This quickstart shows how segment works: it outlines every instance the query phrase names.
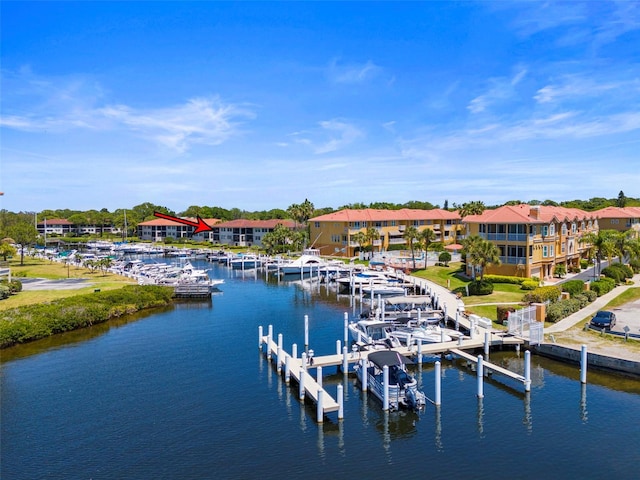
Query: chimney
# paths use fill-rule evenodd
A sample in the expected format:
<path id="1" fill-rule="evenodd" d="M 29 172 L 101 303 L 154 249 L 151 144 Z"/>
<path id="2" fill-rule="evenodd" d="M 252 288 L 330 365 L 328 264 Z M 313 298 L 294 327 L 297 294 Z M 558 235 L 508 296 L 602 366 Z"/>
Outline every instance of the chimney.
<path id="1" fill-rule="evenodd" d="M 531 206 L 530 208 L 530 212 L 529 216 L 536 220 L 538 220 L 540 217 L 540 206 L 538 205 L 534 206 Z"/>

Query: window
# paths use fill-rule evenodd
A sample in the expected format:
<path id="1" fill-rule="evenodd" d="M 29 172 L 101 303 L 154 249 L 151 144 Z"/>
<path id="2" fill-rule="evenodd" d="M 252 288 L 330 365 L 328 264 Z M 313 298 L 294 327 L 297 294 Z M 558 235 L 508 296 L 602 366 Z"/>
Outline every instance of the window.
<path id="1" fill-rule="evenodd" d="M 544 245 L 542 249 L 542 254 L 543 258 L 549 257 L 548 256 L 548 246 Z"/>
<path id="2" fill-rule="evenodd" d="M 543 225 L 542 227 L 541 225 L 541 234 L 543 237 L 548 236 L 548 227 L 547 225 Z M 546 256 L 545 254 L 544 256 Z"/>
<path id="3" fill-rule="evenodd" d="M 554 257 L 554 246 L 552 245 L 550 246 L 549 247 L 549 257 Z"/>
<path id="4" fill-rule="evenodd" d="M 577 224 L 574 222 L 573 221 L 571 228 L 572 234 L 575 234 L 577 231 Z"/>
<path id="5" fill-rule="evenodd" d="M 564 223 L 562 223 L 561 229 L 561 233 L 562 235 L 566 235 L 567 233 L 567 225 Z"/>
<path id="6" fill-rule="evenodd" d="M 318 221 L 314 222 L 314 224 L 316 228 L 320 228 L 320 222 L 316 222 Z"/>
<path id="7" fill-rule="evenodd" d="M 552 222 L 549 226 L 549 234 L 550 236 L 554 236 L 555 234 L 555 224 L 553 223 Z"/>

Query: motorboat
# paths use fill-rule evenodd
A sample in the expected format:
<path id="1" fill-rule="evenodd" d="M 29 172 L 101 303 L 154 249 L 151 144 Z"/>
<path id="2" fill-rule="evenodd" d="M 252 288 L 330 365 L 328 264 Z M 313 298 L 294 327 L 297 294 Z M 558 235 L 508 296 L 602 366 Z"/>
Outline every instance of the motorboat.
<path id="1" fill-rule="evenodd" d="M 362 287 L 369 286 L 376 284 L 382 284 L 386 285 L 389 284 L 389 277 L 382 272 L 374 270 L 365 270 L 346 277 L 335 279 L 341 291 L 349 291 L 354 289 L 359 291 Z"/>
<path id="2" fill-rule="evenodd" d="M 416 378 L 406 370 L 406 365 L 414 363 L 395 351 L 378 351 L 370 352 L 364 362 L 364 367 L 358 363 L 355 368 L 359 381 L 363 384 L 366 375 L 367 388 L 385 405 L 385 392 L 386 390 L 389 410 L 397 410 L 401 408 L 417 410 L 423 407 L 426 403 L 426 395 L 418 389 Z M 388 370 L 387 384 L 385 387 L 385 366 Z"/>
<path id="3" fill-rule="evenodd" d="M 361 288 L 363 295 L 372 296 L 376 297 L 379 296 L 396 296 L 405 293 L 405 287 L 397 282 L 390 282 L 386 284 L 382 283 L 373 283 L 367 286 L 362 286 Z"/>
<path id="4" fill-rule="evenodd" d="M 314 272 L 319 272 L 319 268 L 326 266 L 327 262 L 317 255 L 303 254 L 296 259 L 278 266 L 279 271 L 283 274 L 304 274 Z"/>
<path id="5" fill-rule="evenodd" d="M 260 264 L 260 260 L 257 255 L 251 254 L 245 254 L 241 253 L 231 259 L 229 263 L 232 269 L 238 269 L 242 270 L 247 269 L 253 269 L 257 268 Z"/>

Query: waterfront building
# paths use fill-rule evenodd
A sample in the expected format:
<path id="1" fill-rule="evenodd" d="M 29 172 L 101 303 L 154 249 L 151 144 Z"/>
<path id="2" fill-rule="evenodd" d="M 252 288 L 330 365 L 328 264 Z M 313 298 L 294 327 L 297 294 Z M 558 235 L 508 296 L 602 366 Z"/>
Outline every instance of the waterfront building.
<path id="1" fill-rule="evenodd" d="M 630 230 L 634 230 L 637 236 L 640 232 L 640 207 L 618 207 L 610 206 L 593 212 L 598 216 L 599 220 L 600 229 L 607 230 L 615 230 L 621 232 L 625 232 Z"/>
<path id="2" fill-rule="evenodd" d="M 53 235 L 57 235 L 61 236 L 68 235 L 72 233 L 76 233 L 76 228 L 74 224 L 67 219 L 57 218 L 51 219 L 45 219 L 37 222 L 37 229 L 39 234 L 47 236 Z"/>
<path id="3" fill-rule="evenodd" d="M 597 212 L 587 212 L 579 209 L 549 206 L 521 204 L 519 205 L 506 205 L 495 209 L 485 210 L 482 214 L 466 216 L 463 221 L 467 235 L 477 235 L 495 244 L 500 252 L 501 265 L 491 265 L 486 268 L 485 273 L 520 276 L 525 277 L 552 278 L 556 265 L 565 265 L 567 272 L 573 267 L 578 267 L 580 259 L 588 259 L 590 252 L 590 245 L 582 240 L 586 233 L 597 233 L 599 224 Z M 467 274 L 473 276 L 472 265 L 467 264 Z"/>
<path id="4" fill-rule="evenodd" d="M 155 219 L 139 223 L 137 227 L 137 235 L 140 240 L 144 240 L 158 242 L 163 242 L 168 238 L 176 239 L 189 237 L 197 241 L 208 241 L 213 242 L 214 235 L 212 231 L 201 232 L 192 236 L 194 226 L 186 225 L 175 221 L 159 218 Z M 203 219 L 210 227 L 219 222 L 219 219 Z M 197 222 L 196 218 L 185 217 L 185 219 L 193 222 Z"/>
<path id="5" fill-rule="evenodd" d="M 249 247 L 253 246 L 262 247 L 262 238 L 268 233 L 273 232 L 277 225 L 281 225 L 291 230 L 296 230 L 296 223 L 291 220 L 281 219 L 259 220 L 237 219 L 231 221 L 221 222 L 213 225 L 212 238 L 213 243 L 217 244 L 241 247 Z"/>
<path id="6" fill-rule="evenodd" d="M 314 247 L 320 249 L 322 255 L 332 255 L 352 257 L 365 246 L 353 240 L 358 232 L 366 233 L 369 228 L 374 227 L 377 232 L 377 238 L 373 240 L 371 244 L 373 252 L 378 252 L 396 249 L 407 249 L 410 243 L 404 236 L 407 227 L 414 226 L 419 232 L 430 228 L 434 233 L 434 243 L 439 242 L 446 244 L 454 243 L 459 240 L 460 218 L 458 213 L 440 209 L 425 210 L 404 208 L 397 210 L 371 209 L 345 209 L 309 219 L 310 235 L 310 240 Z"/>

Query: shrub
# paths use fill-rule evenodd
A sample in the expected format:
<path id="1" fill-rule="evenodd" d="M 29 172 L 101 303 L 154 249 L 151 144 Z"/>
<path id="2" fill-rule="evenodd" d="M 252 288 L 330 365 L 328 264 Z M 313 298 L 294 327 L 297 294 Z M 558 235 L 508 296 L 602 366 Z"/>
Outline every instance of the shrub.
<path id="1" fill-rule="evenodd" d="M 598 295 L 597 294 L 597 293 L 591 290 L 587 290 L 582 293 L 582 294 L 586 296 L 589 301 L 590 302 L 594 302 Z"/>
<path id="2" fill-rule="evenodd" d="M 583 308 L 587 306 L 590 302 L 590 301 L 587 297 L 587 296 L 581 293 L 581 294 L 572 295 L 572 298 L 579 302 L 580 306 L 580 308 Z"/>
<path id="3" fill-rule="evenodd" d="M 566 275 L 567 271 L 566 270 L 566 266 L 563 264 L 559 264 L 554 267 L 554 276 L 558 277 L 562 277 Z"/>
<path id="4" fill-rule="evenodd" d="M 633 270 L 629 266 L 622 264 L 618 263 L 614 263 L 605 268 L 600 272 L 607 277 L 614 279 L 618 283 L 624 283 L 625 280 L 633 277 Z"/>
<path id="5" fill-rule="evenodd" d="M 522 284 L 524 280 L 525 281 L 530 279 L 521 277 L 501 275 L 488 274 L 484 276 L 484 280 L 494 283 Z"/>
<path id="6" fill-rule="evenodd" d="M 557 302 L 561 294 L 560 288 L 556 286 L 545 286 L 543 287 L 539 287 L 524 296 L 523 301 L 530 303 L 543 303 L 548 301 L 553 302 Z"/>
<path id="7" fill-rule="evenodd" d="M 580 262 L 580 268 L 584 270 L 584 269 L 588 268 L 589 264 L 589 261 L 585 259 L 581 259 Z"/>
<path id="8" fill-rule="evenodd" d="M 579 300 L 573 299 L 567 299 L 550 304 L 546 311 L 546 320 L 549 322 L 556 322 L 576 312 L 581 308 Z"/>
<path id="9" fill-rule="evenodd" d="M 609 278 L 603 278 L 603 279 L 590 282 L 590 289 L 596 293 L 598 297 L 603 295 L 611 291 L 615 286 L 615 281 Z"/>
<path id="10" fill-rule="evenodd" d="M 470 295 L 488 295 L 493 293 L 493 285 L 490 281 L 482 280 L 476 280 L 469 283 L 468 286 Z"/>
<path id="11" fill-rule="evenodd" d="M 7 285 L 3 284 L 0 284 L 0 300 L 8 298 L 10 295 L 11 294 L 10 289 Z"/>
<path id="12" fill-rule="evenodd" d="M 500 324 L 501 323 L 508 319 L 508 313 L 516 311 L 516 308 L 512 306 L 507 306 L 499 305 L 496 307 L 497 313 L 497 320 Z"/>
<path id="13" fill-rule="evenodd" d="M 43 338 L 50 335 L 83 327 L 106 321 L 116 316 L 146 308 L 170 304 L 173 291 L 170 287 L 130 285 L 117 290 L 74 296 L 44 304 L 29 305 L 0 312 L 0 348 L 5 348 L 18 343 L 22 343 Z M 0 291 L 9 288 L 0 285 Z"/>
<path id="14" fill-rule="evenodd" d="M 582 293 L 584 290 L 584 282 L 581 280 L 570 280 L 561 284 L 562 291 L 567 292 L 572 296 Z"/>
<path id="15" fill-rule="evenodd" d="M 571 274 L 572 273 L 580 273 L 581 269 L 580 267 L 576 266 L 571 266 L 569 270 Z"/>
<path id="16" fill-rule="evenodd" d="M 526 280 L 522 282 L 521 287 L 522 290 L 532 290 L 536 289 L 539 285 L 539 281 L 530 280 Z"/>
<path id="17" fill-rule="evenodd" d="M 634 259 L 630 261 L 629 265 L 632 270 L 634 273 L 635 274 L 640 273 L 640 260 L 636 259 Z"/>

